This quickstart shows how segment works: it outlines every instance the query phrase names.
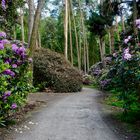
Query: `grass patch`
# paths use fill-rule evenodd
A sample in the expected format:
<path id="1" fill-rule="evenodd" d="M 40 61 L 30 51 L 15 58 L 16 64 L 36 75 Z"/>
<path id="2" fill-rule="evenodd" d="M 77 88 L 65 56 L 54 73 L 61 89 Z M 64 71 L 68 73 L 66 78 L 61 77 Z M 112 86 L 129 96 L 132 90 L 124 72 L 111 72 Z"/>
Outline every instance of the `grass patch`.
<path id="1" fill-rule="evenodd" d="M 118 98 L 119 95 L 113 94 L 109 94 L 111 95 L 107 95 L 109 96 L 105 98 L 105 103 L 109 105 L 121 108 L 123 107 L 123 101 L 120 101 Z"/>
<path id="2" fill-rule="evenodd" d="M 96 85 L 83 85 L 83 87 L 88 88 L 97 89 L 100 88 Z"/>

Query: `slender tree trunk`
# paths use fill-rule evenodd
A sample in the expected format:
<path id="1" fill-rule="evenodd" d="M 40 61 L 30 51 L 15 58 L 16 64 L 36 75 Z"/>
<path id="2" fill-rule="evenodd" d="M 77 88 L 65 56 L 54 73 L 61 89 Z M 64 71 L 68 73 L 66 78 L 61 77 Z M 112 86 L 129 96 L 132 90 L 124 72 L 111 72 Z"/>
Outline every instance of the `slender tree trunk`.
<path id="1" fill-rule="evenodd" d="M 89 70 L 89 49 L 87 39 L 86 37 L 86 51 L 87 55 L 86 53 L 87 59 L 87 73 Z"/>
<path id="2" fill-rule="evenodd" d="M 79 57 L 80 61 L 79 59 L 80 67 L 81 70 L 82 58 L 82 50 L 81 37 L 81 32 L 79 35 Z"/>
<path id="3" fill-rule="evenodd" d="M 86 75 L 87 71 L 87 66 L 86 63 L 87 65 L 86 60 L 86 44 L 84 42 L 84 72 Z"/>
<path id="4" fill-rule="evenodd" d="M 80 0 L 78 0 L 79 4 L 80 14 L 81 23 L 83 35 L 83 39 L 84 53 L 84 72 L 86 75 L 87 71 L 87 64 L 86 61 L 87 63 L 86 58 L 87 58 L 86 55 L 86 35 L 84 21 L 83 12 L 82 11 L 81 4 Z"/>
<path id="5" fill-rule="evenodd" d="M 115 24 L 116 28 L 116 30 L 115 28 L 117 35 L 118 42 L 119 40 L 120 42 L 120 38 L 118 25 L 118 16 L 116 16 L 116 26 Z M 119 46 L 119 50 L 121 51 L 121 46 Z"/>
<path id="6" fill-rule="evenodd" d="M 32 32 L 34 21 L 34 15 L 35 11 L 34 6 L 34 0 L 28 0 L 29 12 L 28 26 L 28 43 L 30 43 L 30 40 Z"/>
<path id="7" fill-rule="evenodd" d="M 13 29 L 14 39 L 15 41 L 17 37 L 16 34 L 16 27 L 14 25 Z"/>
<path id="8" fill-rule="evenodd" d="M 73 22 L 75 35 L 76 43 L 77 54 L 78 64 L 78 69 L 81 70 L 81 65 L 80 61 L 79 48 L 78 37 L 77 28 L 76 30 L 76 25 L 75 18 L 73 14 L 73 7 L 71 1 L 72 0 L 69 0 L 70 6 L 71 9 Z"/>
<path id="9" fill-rule="evenodd" d="M 41 14 L 41 11 L 45 3 L 45 0 L 39 0 L 38 3 L 37 9 L 35 15 L 34 21 L 33 28 L 30 41 L 30 46 L 29 44 L 30 50 L 30 54 L 33 55 L 33 52 L 35 48 L 34 48 L 36 44 L 36 40 L 38 35 L 38 31 Z"/>
<path id="10" fill-rule="evenodd" d="M 70 41 L 70 49 L 71 63 L 73 67 L 73 47 L 72 44 L 73 46 L 72 41 L 72 34 L 71 21 L 71 11 L 69 7 L 69 27 Z"/>
<path id="11" fill-rule="evenodd" d="M 41 38 L 39 30 L 38 33 L 38 44 L 40 49 L 42 45 L 41 44 Z"/>
<path id="12" fill-rule="evenodd" d="M 124 16 L 122 12 L 121 17 L 122 27 L 123 31 L 125 31 L 125 27 Z"/>
<path id="13" fill-rule="evenodd" d="M 64 53 L 66 59 L 68 60 L 68 0 L 65 0 L 65 13 L 64 26 L 64 35 L 65 39 L 63 40 L 65 40 L 65 44 Z"/>
<path id="14" fill-rule="evenodd" d="M 138 33 L 138 31 L 136 27 L 136 22 L 135 22 L 137 18 L 137 11 L 138 13 L 137 8 L 137 4 L 136 0 L 133 0 L 133 26 L 134 34 L 137 35 Z"/>
<path id="15" fill-rule="evenodd" d="M 118 25 L 118 16 L 116 16 L 116 26 L 115 24 L 116 28 L 116 29 L 118 41 L 120 41 L 120 38 Z"/>
<path id="16" fill-rule="evenodd" d="M 110 54 L 112 53 L 112 49 L 111 38 L 111 31 L 110 28 L 108 33 L 109 37 L 109 42 Z"/>
<path id="17" fill-rule="evenodd" d="M 101 60 L 103 64 L 103 68 L 104 67 L 106 66 L 105 61 L 105 41 L 103 37 L 99 37 L 99 42 L 100 52 Z"/>
<path id="18" fill-rule="evenodd" d="M 20 15 L 21 23 L 21 27 L 22 39 L 22 43 L 26 42 L 25 41 L 24 28 L 24 15 L 23 10 L 24 9 L 20 8 Z"/>

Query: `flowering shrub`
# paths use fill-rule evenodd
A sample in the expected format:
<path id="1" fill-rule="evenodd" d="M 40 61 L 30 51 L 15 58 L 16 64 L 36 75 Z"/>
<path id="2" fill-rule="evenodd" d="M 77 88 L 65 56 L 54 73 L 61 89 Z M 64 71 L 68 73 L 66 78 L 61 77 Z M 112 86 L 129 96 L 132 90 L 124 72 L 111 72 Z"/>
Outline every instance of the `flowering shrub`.
<path id="1" fill-rule="evenodd" d="M 6 40 L 6 35 L 4 32 L 0 32 L 0 120 L 7 119 L 9 115 L 13 112 L 24 102 L 30 87 L 28 80 L 29 80 L 30 72 L 28 72 L 28 66 L 31 61 L 31 58 L 28 58 L 28 50 L 23 46 L 18 46 L 15 44 L 11 44 L 10 41 Z"/>
<path id="2" fill-rule="evenodd" d="M 135 36 L 131 35 L 132 36 L 128 35 L 130 36 L 126 37 L 125 38 L 122 42 L 122 51 L 120 51 L 116 53 L 113 54 L 113 62 L 108 73 L 107 72 L 106 76 L 100 83 L 101 88 L 106 89 L 107 89 L 107 87 L 110 83 L 110 86 L 111 90 L 115 90 L 119 92 L 119 99 L 123 101 L 122 107 L 123 107 L 125 112 L 129 111 L 130 110 L 136 111 L 140 110 L 140 102 L 139 104 L 140 99 L 140 95 L 138 90 L 140 86 L 140 48 L 139 44 L 140 44 L 138 40 Z M 136 21 L 136 25 L 138 28 L 139 30 L 140 26 L 140 19 L 139 19 L 137 20 Z M 110 78 L 110 73 L 112 73 L 112 75 Z"/>

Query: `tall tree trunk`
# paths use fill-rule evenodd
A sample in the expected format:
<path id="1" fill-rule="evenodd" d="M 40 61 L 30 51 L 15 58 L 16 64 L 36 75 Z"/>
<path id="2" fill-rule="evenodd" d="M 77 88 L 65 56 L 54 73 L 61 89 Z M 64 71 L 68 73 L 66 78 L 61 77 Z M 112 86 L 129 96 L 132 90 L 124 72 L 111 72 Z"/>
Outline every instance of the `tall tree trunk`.
<path id="1" fill-rule="evenodd" d="M 120 38 L 118 25 L 118 16 L 116 16 L 116 26 L 115 24 L 116 28 L 115 26 L 116 30 L 115 28 L 117 34 L 117 38 L 119 42 L 120 40 Z M 121 46 L 119 44 L 119 49 L 121 52 Z"/>
<path id="2" fill-rule="evenodd" d="M 137 16 L 137 11 L 138 13 L 137 8 L 137 4 L 136 0 L 133 0 L 133 26 L 134 34 L 137 35 L 138 33 L 138 29 L 137 31 L 135 20 L 136 22 Z"/>
<path id="3" fill-rule="evenodd" d="M 30 50 L 30 54 L 33 55 L 33 52 L 35 48 L 34 48 L 36 44 L 36 40 L 38 35 L 38 31 L 41 14 L 41 11 L 45 3 L 45 0 L 39 0 L 38 3 L 37 9 L 35 15 L 34 21 L 33 28 L 30 41 L 30 46 L 29 44 Z"/>
<path id="4" fill-rule="evenodd" d="M 80 0 L 78 0 L 80 12 L 80 16 L 82 29 L 83 35 L 83 39 L 84 53 L 84 72 L 86 75 L 87 71 L 87 64 L 86 57 L 87 59 L 86 54 L 86 34 L 84 22 L 84 18 L 82 9 Z"/>
<path id="5" fill-rule="evenodd" d="M 118 16 L 116 16 L 116 23 L 115 27 L 116 25 L 116 30 L 118 41 L 120 41 L 120 38 L 118 25 Z"/>
<path id="6" fill-rule="evenodd" d="M 21 25 L 21 29 L 22 39 L 22 43 L 26 42 L 25 41 L 24 28 L 24 15 L 23 10 L 24 9 L 20 8 L 20 15 Z"/>
<path id="7" fill-rule="evenodd" d="M 121 17 L 122 27 L 123 31 L 125 31 L 125 27 L 124 16 L 122 12 Z"/>
<path id="8" fill-rule="evenodd" d="M 84 74 L 88 73 L 87 72 L 87 64 L 86 61 L 87 63 L 86 58 L 86 44 L 84 42 Z"/>
<path id="9" fill-rule="evenodd" d="M 32 32 L 34 21 L 34 15 L 35 11 L 34 4 L 34 0 L 28 0 L 29 12 L 28 26 L 28 43 L 30 43 L 30 40 Z"/>
<path id="10" fill-rule="evenodd" d="M 64 35 L 65 39 L 63 40 L 65 40 L 65 44 L 64 53 L 66 59 L 68 60 L 68 0 L 65 0 L 65 12 L 64 25 Z"/>
<path id="11" fill-rule="evenodd" d="M 87 55 L 86 53 L 87 59 L 86 57 L 87 61 L 87 73 L 89 70 L 89 48 L 87 38 L 86 39 L 86 51 Z"/>
<path id="12" fill-rule="evenodd" d="M 76 27 L 76 23 L 75 18 L 73 12 L 73 7 L 71 1 L 72 0 L 69 0 L 71 10 L 72 14 L 72 18 L 73 22 L 75 35 L 76 45 L 77 53 L 78 65 L 78 69 L 81 70 L 80 56 L 79 53 L 79 48 L 78 35 Z"/>
<path id="13" fill-rule="evenodd" d="M 41 46 L 41 38 L 39 30 L 38 33 L 38 44 L 39 46 L 37 47 L 41 48 L 42 44 Z"/>
<path id="14" fill-rule="evenodd" d="M 17 37 L 16 34 L 16 27 L 14 25 L 13 29 L 14 39 L 15 41 Z"/>
<path id="15" fill-rule="evenodd" d="M 104 37 L 99 37 L 99 41 L 97 42 L 99 42 L 100 52 L 101 60 L 103 64 L 103 68 L 104 67 L 106 66 L 105 61 L 105 42 Z"/>
<path id="16" fill-rule="evenodd" d="M 71 63 L 73 67 L 73 49 L 72 38 L 72 34 L 71 21 L 71 11 L 69 7 L 69 27 L 70 41 L 70 51 Z"/>

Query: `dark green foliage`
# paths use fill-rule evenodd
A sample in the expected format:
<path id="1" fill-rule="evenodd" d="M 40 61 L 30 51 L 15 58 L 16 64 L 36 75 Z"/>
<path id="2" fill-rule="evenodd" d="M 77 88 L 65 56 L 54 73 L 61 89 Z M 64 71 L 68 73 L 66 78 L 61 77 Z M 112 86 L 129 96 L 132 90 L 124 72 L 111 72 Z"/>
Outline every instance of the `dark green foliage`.
<path id="1" fill-rule="evenodd" d="M 106 33 L 105 28 L 106 22 L 105 18 L 101 15 L 98 14 L 94 12 L 92 12 L 88 22 L 89 26 L 89 30 L 93 33 L 100 36 L 104 36 Z"/>
<path id="2" fill-rule="evenodd" d="M 34 85 L 37 86 L 44 87 L 48 87 L 55 91 L 56 92 L 76 92 L 81 90 L 82 84 L 82 77 L 80 73 L 76 69 L 71 66 L 69 62 L 67 62 L 63 56 L 55 52 L 53 52 L 48 49 L 42 49 L 36 50 L 34 56 L 34 70 L 33 74 L 34 78 Z"/>
<path id="3" fill-rule="evenodd" d="M 6 8 L 4 11 L 1 5 L 0 8 L 0 19 L 1 17 L 0 24 L 0 28 L 1 28 L 6 32 L 11 34 L 7 34 L 9 35 L 9 39 L 11 35 L 14 27 L 19 21 L 18 22 L 19 18 L 18 20 L 19 16 L 19 13 L 17 12 L 17 8 L 23 7 L 22 6 L 26 3 L 22 0 L 13 0 L 15 1 L 10 0 L 6 0 Z"/>

